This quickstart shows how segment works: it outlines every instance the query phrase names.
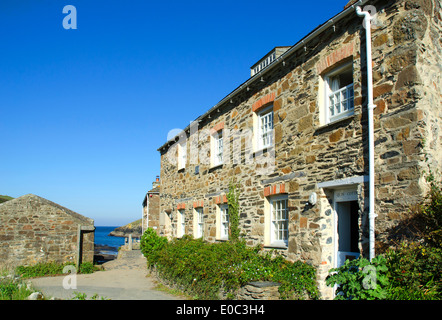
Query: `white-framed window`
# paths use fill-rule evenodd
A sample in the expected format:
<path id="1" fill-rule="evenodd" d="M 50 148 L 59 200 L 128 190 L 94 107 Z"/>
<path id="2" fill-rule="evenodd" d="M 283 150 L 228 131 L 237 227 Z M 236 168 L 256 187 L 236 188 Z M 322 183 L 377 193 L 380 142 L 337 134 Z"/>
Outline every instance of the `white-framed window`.
<path id="1" fill-rule="evenodd" d="M 221 205 L 220 207 L 219 205 L 220 213 L 220 238 L 223 239 L 227 240 L 229 237 L 229 218 L 228 205 Z"/>
<path id="2" fill-rule="evenodd" d="M 258 122 L 257 129 L 257 149 L 260 150 L 266 148 L 271 147 L 273 143 L 273 106 L 270 106 L 262 110 L 257 113 L 257 118 Z"/>
<path id="3" fill-rule="evenodd" d="M 178 143 L 177 147 L 178 149 L 178 170 L 184 169 L 186 165 L 187 153 L 187 147 L 186 143 Z"/>
<path id="4" fill-rule="evenodd" d="M 270 207 L 271 225 L 271 244 L 281 246 L 288 246 L 288 199 L 287 195 L 281 195 L 269 198 Z"/>
<path id="5" fill-rule="evenodd" d="M 223 130 L 218 131 L 212 135 L 213 142 L 212 147 L 213 145 L 212 152 L 212 166 L 217 166 L 223 164 L 223 150 L 224 152 L 223 143 Z"/>
<path id="6" fill-rule="evenodd" d="M 325 104 L 326 124 L 349 116 L 354 113 L 354 96 L 352 63 L 349 63 L 337 68 L 329 73 L 324 77 L 325 87 Z"/>
<path id="7" fill-rule="evenodd" d="M 181 238 L 182 237 L 185 235 L 185 210 L 181 209 L 182 210 L 178 210 L 177 221 L 177 237 Z"/>
<path id="8" fill-rule="evenodd" d="M 204 225 L 203 208 L 195 208 L 194 213 L 195 226 L 194 237 L 197 238 L 204 238 Z"/>

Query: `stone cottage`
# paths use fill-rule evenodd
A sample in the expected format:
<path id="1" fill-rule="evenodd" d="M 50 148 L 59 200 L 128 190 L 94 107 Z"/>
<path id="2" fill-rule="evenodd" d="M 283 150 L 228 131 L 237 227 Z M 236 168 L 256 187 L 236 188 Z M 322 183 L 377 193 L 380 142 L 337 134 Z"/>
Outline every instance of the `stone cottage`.
<path id="1" fill-rule="evenodd" d="M 31 265 L 41 262 L 73 262 L 77 263 L 86 262 L 93 262 L 94 248 L 94 221 L 48 200 L 32 194 L 28 194 L 0 204 L 0 268 L 22 265 Z"/>
<path id="2" fill-rule="evenodd" d="M 213 242 L 228 240 L 229 215 L 226 196 L 230 182 L 240 185 L 240 227 L 247 244 L 276 250 L 290 260 L 302 260 L 314 265 L 318 269 L 317 279 L 323 298 L 333 298 L 333 290 L 324 284 L 330 269 L 358 256 L 373 257 L 376 242 L 382 240 L 387 230 L 396 224 L 411 206 L 421 201 L 426 191 L 424 170 L 442 169 L 441 120 L 441 77 L 442 29 L 441 4 L 439 0 L 391 0 L 373 1 L 361 0 L 351 2 L 338 14 L 318 27 L 291 47 L 277 47 L 252 66 L 250 78 L 184 129 L 181 133 L 160 147 L 161 159 L 160 225 L 161 233 L 173 238 L 188 234 Z"/>
<path id="3" fill-rule="evenodd" d="M 156 181 L 152 183 L 152 190 L 148 191 L 143 199 L 142 206 L 142 234 L 148 228 L 153 228 L 159 232 L 160 218 L 159 204 L 159 200 L 160 186 L 159 178 L 157 175 Z"/>

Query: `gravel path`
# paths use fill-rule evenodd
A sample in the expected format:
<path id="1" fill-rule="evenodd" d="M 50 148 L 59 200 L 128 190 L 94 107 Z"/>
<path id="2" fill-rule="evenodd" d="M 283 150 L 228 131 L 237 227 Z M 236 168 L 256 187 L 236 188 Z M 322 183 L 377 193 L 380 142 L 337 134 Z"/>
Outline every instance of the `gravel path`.
<path id="1" fill-rule="evenodd" d="M 98 294 L 99 298 L 103 298 L 115 300 L 179 300 L 183 298 L 158 291 L 153 289 L 155 284 L 152 278 L 146 276 L 147 272 L 146 261 L 139 250 L 120 252 L 119 258 L 103 264 L 105 271 L 99 271 L 92 274 L 82 274 L 76 275 L 77 280 L 76 289 L 63 289 L 63 282 L 65 276 L 39 278 L 31 280 L 35 289 L 41 291 L 47 298 L 52 297 L 64 299 L 70 299 L 75 297 L 75 292 L 86 294 L 89 300 L 93 295 Z M 67 283 L 72 285 L 72 282 Z"/>

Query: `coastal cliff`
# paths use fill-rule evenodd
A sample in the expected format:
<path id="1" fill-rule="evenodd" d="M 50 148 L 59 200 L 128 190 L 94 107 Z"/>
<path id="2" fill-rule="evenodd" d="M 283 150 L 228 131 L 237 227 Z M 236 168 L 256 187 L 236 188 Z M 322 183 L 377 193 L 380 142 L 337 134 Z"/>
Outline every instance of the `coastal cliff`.
<path id="1" fill-rule="evenodd" d="M 140 219 L 123 226 L 119 227 L 115 229 L 109 233 L 109 236 L 122 237 L 127 237 L 131 234 L 133 235 L 131 236 L 136 238 L 141 237 L 142 233 L 142 228 L 141 223 L 142 225 L 142 219 Z"/>

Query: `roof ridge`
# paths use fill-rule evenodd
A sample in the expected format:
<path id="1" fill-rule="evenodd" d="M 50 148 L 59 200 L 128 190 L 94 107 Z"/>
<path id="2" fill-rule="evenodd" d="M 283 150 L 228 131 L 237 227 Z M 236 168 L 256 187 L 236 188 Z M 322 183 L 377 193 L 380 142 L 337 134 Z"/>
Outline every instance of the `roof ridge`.
<path id="1" fill-rule="evenodd" d="M 17 205 L 21 202 L 28 199 L 33 199 L 39 201 L 39 202 L 50 206 L 55 207 L 61 210 L 65 213 L 69 215 L 78 220 L 89 223 L 94 223 L 94 220 L 80 214 L 61 205 L 49 200 L 37 195 L 30 193 L 24 195 L 0 204 L 0 207 L 9 207 Z"/>

